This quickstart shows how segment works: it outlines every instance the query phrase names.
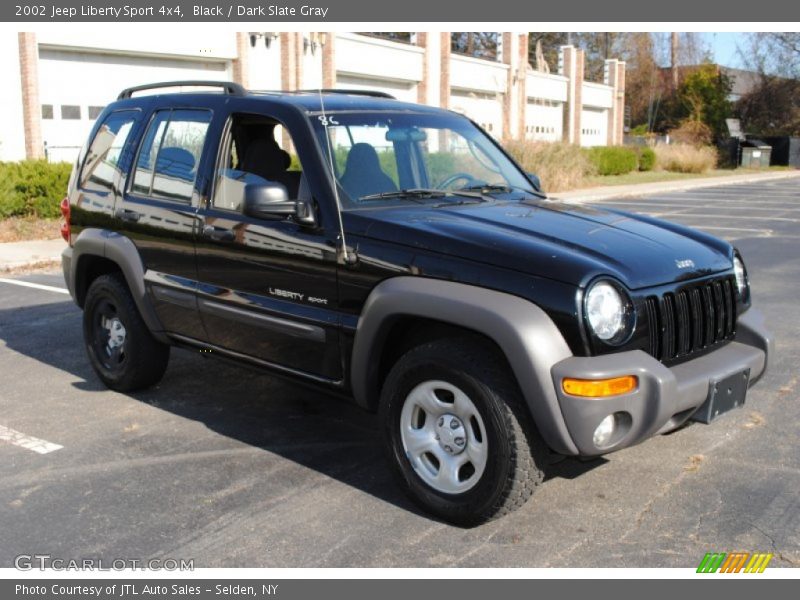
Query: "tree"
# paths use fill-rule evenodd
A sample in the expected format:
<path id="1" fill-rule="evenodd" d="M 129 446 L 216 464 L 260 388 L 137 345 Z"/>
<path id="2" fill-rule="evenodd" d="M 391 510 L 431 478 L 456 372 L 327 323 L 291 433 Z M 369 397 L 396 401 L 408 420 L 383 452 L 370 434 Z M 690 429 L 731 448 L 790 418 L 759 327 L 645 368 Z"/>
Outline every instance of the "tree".
<path id="1" fill-rule="evenodd" d="M 701 124 L 708 128 L 715 138 L 727 137 L 727 126 L 724 119 L 731 117 L 733 110 L 729 97 L 731 89 L 731 80 L 715 65 L 708 63 L 691 69 L 687 69 L 675 97 L 667 103 L 665 124 L 667 130 L 679 126 L 690 129 L 692 124 Z M 695 129 L 703 129 L 696 126 Z"/>
<path id="2" fill-rule="evenodd" d="M 749 43 L 739 48 L 739 53 L 743 63 L 750 69 L 765 74 L 792 79 L 800 79 L 800 32 L 765 32 L 750 34 Z"/>
<path id="3" fill-rule="evenodd" d="M 800 135 L 800 80 L 763 75 L 758 85 L 738 101 L 736 107 L 736 112 L 742 122 L 742 126 L 745 131 L 761 135 Z"/>
<path id="4" fill-rule="evenodd" d="M 456 53 L 462 54 L 478 58 L 496 59 L 498 55 L 498 50 L 500 43 L 499 32 L 455 32 L 451 34 L 451 50 Z"/>

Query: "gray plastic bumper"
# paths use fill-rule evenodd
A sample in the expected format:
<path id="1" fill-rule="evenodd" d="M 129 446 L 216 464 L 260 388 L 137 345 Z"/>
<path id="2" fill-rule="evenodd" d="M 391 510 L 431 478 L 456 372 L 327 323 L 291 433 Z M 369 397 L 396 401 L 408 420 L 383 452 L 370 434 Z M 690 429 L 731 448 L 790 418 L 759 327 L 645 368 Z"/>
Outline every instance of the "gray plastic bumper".
<path id="1" fill-rule="evenodd" d="M 639 350 L 595 357 L 571 357 L 560 361 L 551 368 L 553 381 L 566 427 L 580 455 L 592 456 L 611 452 L 637 443 L 655 434 L 665 432 L 680 426 L 706 401 L 713 383 L 731 375 L 749 370 L 749 385 L 753 384 L 764 374 L 773 344 L 772 336 L 764 327 L 762 313 L 751 309 L 738 318 L 736 340 L 713 352 L 690 361 L 668 368 L 646 353 Z M 635 374 L 639 380 L 638 388 L 631 393 L 607 398 L 588 398 L 569 395 L 562 390 L 562 378 L 597 379 L 616 377 Z M 593 436 L 595 429 L 604 418 L 615 413 L 621 413 L 620 426 L 608 445 L 601 448 L 594 445 Z"/>

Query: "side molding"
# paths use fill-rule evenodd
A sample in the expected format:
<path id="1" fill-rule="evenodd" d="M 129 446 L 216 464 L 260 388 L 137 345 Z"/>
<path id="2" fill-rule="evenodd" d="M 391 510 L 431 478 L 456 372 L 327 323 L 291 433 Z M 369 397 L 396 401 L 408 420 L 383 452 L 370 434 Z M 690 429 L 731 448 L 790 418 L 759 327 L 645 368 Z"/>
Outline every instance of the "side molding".
<path id="1" fill-rule="evenodd" d="M 106 230 L 90 228 L 83 230 L 73 243 L 70 270 L 70 282 L 68 287 L 73 291 L 76 303 L 82 307 L 84 298 L 79 297 L 77 290 L 81 288 L 79 284 L 81 258 L 92 255 L 106 258 L 117 264 L 121 270 L 139 311 L 153 336 L 161 342 L 169 343 L 167 336 L 163 333 L 164 329 L 146 295 L 144 269 L 140 256 L 133 242 L 125 236 Z"/>
<path id="2" fill-rule="evenodd" d="M 426 278 L 399 276 L 384 281 L 375 287 L 368 298 L 357 326 L 351 365 L 351 378 L 353 393 L 358 405 L 372 409 L 377 403 L 382 382 L 378 380 L 378 360 L 392 324 L 400 317 L 413 316 L 441 321 L 475 331 L 493 340 L 503 351 L 512 369 L 539 431 L 550 447 L 557 452 L 573 455 L 578 453 L 567 430 L 552 383 L 551 368 L 554 364 L 573 355 L 561 333 L 546 313 L 533 303 L 515 296 L 470 285 Z"/>

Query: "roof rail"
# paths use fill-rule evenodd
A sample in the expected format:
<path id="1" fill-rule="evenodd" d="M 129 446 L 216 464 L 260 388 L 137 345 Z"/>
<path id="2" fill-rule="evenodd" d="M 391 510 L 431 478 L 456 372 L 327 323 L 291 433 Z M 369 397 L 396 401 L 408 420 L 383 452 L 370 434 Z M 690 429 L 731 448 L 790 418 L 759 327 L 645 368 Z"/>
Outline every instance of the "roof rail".
<path id="1" fill-rule="evenodd" d="M 227 95 L 240 96 L 244 96 L 247 92 L 245 88 L 238 83 L 226 81 L 181 80 L 183 81 L 174 81 L 153 83 L 130 87 L 123 90 L 118 96 L 118 100 L 131 98 L 134 93 L 142 91 L 163 88 L 188 86 L 199 87 L 214 87 L 223 88 Z"/>
<path id="2" fill-rule="evenodd" d="M 322 89 L 312 89 L 300 90 L 304 93 L 329 93 L 334 94 L 357 95 L 374 97 L 392 99 L 396 99 L 396 97 L 385 92 L 371 90 L 351 89 L 328 89 L 324 88 Z"/>

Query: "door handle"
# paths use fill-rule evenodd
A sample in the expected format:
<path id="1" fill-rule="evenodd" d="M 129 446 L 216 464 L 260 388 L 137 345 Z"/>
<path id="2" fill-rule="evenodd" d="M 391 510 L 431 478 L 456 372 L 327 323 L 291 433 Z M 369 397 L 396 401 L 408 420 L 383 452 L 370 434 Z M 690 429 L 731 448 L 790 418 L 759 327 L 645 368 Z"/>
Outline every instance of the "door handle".
<path id="1" fill-rule="evenodd" d="M 230 242 L 235 240 L 235 234 L 231 229 L 220 228 L 210 225 L 205 225 L 202 230 L 202 235 L 214 241 Z"/>
<path id="2" fill-rule="evenodd" d="M 135 211 L 127 209 L 116 209 L 115 216 L 121 220 L 128 222 L 138 222 L 141 217 L 142 217 L 142 213 Z"/>

